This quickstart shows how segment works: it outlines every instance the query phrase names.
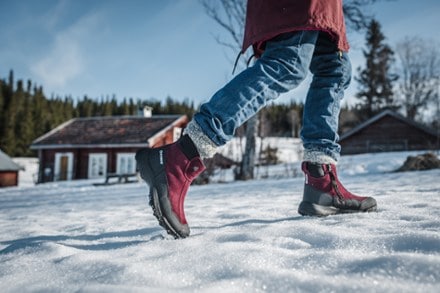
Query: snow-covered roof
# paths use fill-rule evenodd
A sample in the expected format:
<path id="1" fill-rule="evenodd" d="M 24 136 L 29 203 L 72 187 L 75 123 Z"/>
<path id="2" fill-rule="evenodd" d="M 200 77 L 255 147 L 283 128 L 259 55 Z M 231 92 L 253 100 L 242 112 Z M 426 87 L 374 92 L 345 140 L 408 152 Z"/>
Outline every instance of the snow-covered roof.
<path id="1" fill-rule="evenodd" d="M 390 116 L 407 124 L 419 129 L 420 130 L 431 135 L 436 136 L 438 135 L 432 130 L 418 123 L 399 114 L 393 111 L 389 110 L 386 110 L 382 112 L 371 118 L 359 125 L 341 135 L 340 140 L 343 140 L 357 133 L 370 125 L 386 116 Z"/>
<path id="2" fill-rule="evenodd" d="M 14 162 L 12 160 L 7 154 L 0 150 L 0 171 L 16 171 L 23 170 L 23 167 L 22 167 Z"/>
<path id="3" fill-rule="evenodd" d="M 114 147 L 147 145 L 153 137 L 161 133 L 164 129 L 168 129 L 179 123 L 181 123 L 182 119 L 187 119 L 185 115 L 158 115 L 151 117 L 125 116 L 91 117 L 85 118 L 74 118 L 60 125 L 49 132 L 38 138 L 32 143 L 31 149 L 57 148 L 66 147 L 79 147 L 102 146 Z"/>

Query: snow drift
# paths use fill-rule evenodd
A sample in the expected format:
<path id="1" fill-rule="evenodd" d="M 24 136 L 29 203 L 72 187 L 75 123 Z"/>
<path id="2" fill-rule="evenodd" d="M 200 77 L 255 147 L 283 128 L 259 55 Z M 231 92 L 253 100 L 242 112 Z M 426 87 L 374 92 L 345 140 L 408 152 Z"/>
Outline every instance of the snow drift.
<path id="1" fill-rule="evenodd" d="M 188 239 L 174 240 L 167 236 L 157 224 L 147 204 L 147 186 L 143 183 L 124 184 L 108 186 L 94 186 L 91 181 L 60 182 L 29 187 L 0 189 L 0 283 L 2 292 L 333 292 L 361 291 L 366 292 L 438 292 L 440 285 L 440 170 L 399 173 L 388 172 L 398 168 L 406 158 L 406 153 L 383 154 L 343 157 L 340 166 L 340 176 L 345 185 L 354 192 L 374 196 L 378 202 L 379 211 L 375 213 L 331 216 L 324 218 L 301 217 L 295 212 L 301 199 L 303 178 L 268 179 L 191 187 L 186 203 L 186 214 L 193 233 Z"/>

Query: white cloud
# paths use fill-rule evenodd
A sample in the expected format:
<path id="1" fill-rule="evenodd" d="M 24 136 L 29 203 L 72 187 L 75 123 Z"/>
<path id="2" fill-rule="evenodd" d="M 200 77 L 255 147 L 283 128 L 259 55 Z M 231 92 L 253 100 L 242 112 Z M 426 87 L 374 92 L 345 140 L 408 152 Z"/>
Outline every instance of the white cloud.
<path id="1" fill-rule="evenodd" d="M 29 68 L 44 85 L 54 90 L 62 90 L 70 82 L 82 74 L 86 69 L 86 50 L 83 48 L 87 45 L 87 41 L 92 38 L 100 19 L 99 14 L 92 14 L 83 17 L 66 29 L 56 33 L 54 40 L 47 53 L 33 63 Z"/>
<path id="2" fill-rule="evenodd" d="M 56 3 L 55 3 L 53 7 L 51 6 L 49 10 L 44 13 L 40 18 L 42 24 L 47 30 L 51 31 L 55 29 L 56 29 L 57 25 L 58 25 L 64 21 L 62 20 L 68 16 L 69 9 L 68 0 L 61 0 Z"/>
<path id="3" fill-rule="evenodd" d="M 67 34 L 62 34 L 57 36 L 52 49 L 48 53 L 48 54 L 31 66 L 31 71 L 46 85 L 50 88 L 62 88 L 69 80 L 73 79 L 83 71 L 84 65 L 80 45 L 77 40 L 76 40 Z"/>

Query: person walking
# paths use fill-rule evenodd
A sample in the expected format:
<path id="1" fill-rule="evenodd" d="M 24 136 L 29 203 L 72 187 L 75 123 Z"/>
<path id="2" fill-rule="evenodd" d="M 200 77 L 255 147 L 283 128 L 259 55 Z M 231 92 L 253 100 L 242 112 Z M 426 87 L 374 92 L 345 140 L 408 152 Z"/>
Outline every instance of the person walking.
<path id="1" fill-rule="evenodd" d="M 184 130 L 181 138 L 174 143 L 157 148 L 145 148 L 138 151 L 136 155 L 137 166 L 141 176 L 149 186 L 149 202 L 160 225 L 176 238 L 185 238 L 191 233 L 184 213 L 184 200 L 192 181 L 205 169 L 202 159 L 213 157 L 218 147 L 224 145 L 233 138 L 236 129 L 281 94 L 295 89 L 306 77 L 309 70 L 313 76 L 305 101 L 301 134 L 304 150 L 302 169 L 305 175 L 303 198 L 298 208 L 300 214 L 306 216 L 324 216 L 342 213 L 368 212 L 377 210 L 377 204 L 375 198 L 356 195 L 347 190 L 338 179 L 336 166 L 340 156 L 341 147 L 338 143 L 339 137 L 337 131 L 342 97 L 351 80 L 351 65 L 348 55 L 349 45 L 347 40 L 342 5 L 342 0 L 279 0 L 275 1 L 259 0 L 248 0 L 242 54 L 251 46 L 257 59 L 253 66 L 247 68 L 216 92 L 207 102 L 203 104 Z"/>

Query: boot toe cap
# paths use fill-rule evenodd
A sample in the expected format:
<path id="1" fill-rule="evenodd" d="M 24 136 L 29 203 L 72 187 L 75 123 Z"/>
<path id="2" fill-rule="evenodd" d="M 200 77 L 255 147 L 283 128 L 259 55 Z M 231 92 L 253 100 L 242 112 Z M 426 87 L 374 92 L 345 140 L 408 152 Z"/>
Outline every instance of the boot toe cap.
<path id="1" fill-rule="evenodd" d="M 362 201 L 360 206 L 360 210 L 365 211 L 376 211 L 377 209 L 377 204 L 376 200 L 372 197 L 367 197 Z"/>

